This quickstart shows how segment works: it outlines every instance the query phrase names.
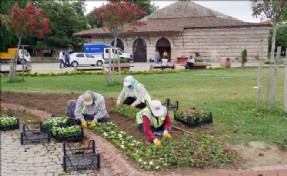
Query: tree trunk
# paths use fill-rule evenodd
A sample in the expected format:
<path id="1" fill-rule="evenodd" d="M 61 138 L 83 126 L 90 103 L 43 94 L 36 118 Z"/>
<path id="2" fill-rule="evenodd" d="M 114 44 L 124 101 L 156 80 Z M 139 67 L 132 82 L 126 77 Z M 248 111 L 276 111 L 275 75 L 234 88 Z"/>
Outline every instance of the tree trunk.
<path id="1" fill-rule="evenodd" d="M 21 43 L 21 37 L 18 37 L 18 42 L 17 49 L 14 55 L 14 58 L 11 63 L 10 67 L 9 76 L 8 74 L 9 82 L 13 82 L 15 77 L 17 64 L 18 57 L 18 53 Z"/>
<path id="2" fill-rule="evenodd" d="M 112 79 L 113 81 L 112 77 L 111 66 L 111 50 L 109 50 L 109 67 L 108 71 L 107 80 L 108 85 L 111 85 L 113 83 Z"/>
<path id="3" fill-rule="evenodd" d="M 276 93 L 277 83 L 278 77 L 278 73 L 279 61 L 281 50 L 281 46 L 278 46 L 277 48 L 277 52 L 275 64 L 274 73 L 274 80 L 272 86 L 272 98 L 271 107 L 273 108 L 275 107 Z"/>
<path id="4" fill-rule="evenodd" d="M 275 22 L 273 22 L 273 29 L 272 40 L 271 55 L 269 69 L 268 80 L 267 84 L 266 105 L 266 109 L 269 110 L 270 110 L 270 106 L 271 100 L 270 91 L 271 87 L 274 82 L 274 78 L 272 72 L 274 61 L 274 55 L 275 45 L 276 37 L 277 27 Z"/>
<path id="5" fill-rule="evenodd" d="M 286 112 L 287 114 L 287 53 L 285 59 L 285 65 L 284 63 L 285 67 L 285 76 L 284 91 L 284 112 Z M 287 51 L 287 48 L 286 49 Z"/>
<path id="6" fill-rule="evenodd" d="M 261 39 L 261 45 L 260 58 L 259 65 L 258 74 L 257 89 L 256 107 L 257 110 L 261 109 L 260 108 L 260 103 L 261 87 L 261 78 L 263 63 L 263 45 L 264 41 L 265 40 Z"/>
<path id="7" fill-rule="evenodd" d="M 121 68 L 120 64 L 121 66 L 120 61 L 119 54 L 117 51 L 117 57 L 118 67 L 118 71 L 119 77 L 118 78 L 120 84 L 121 82 Z M 117 38 L 118 38 L 116 34 L 114 37 L 114 48 L 116 51 L 117 42 Z M 115 57 L 115 52 L 114 54 L 114 59 Z"/>

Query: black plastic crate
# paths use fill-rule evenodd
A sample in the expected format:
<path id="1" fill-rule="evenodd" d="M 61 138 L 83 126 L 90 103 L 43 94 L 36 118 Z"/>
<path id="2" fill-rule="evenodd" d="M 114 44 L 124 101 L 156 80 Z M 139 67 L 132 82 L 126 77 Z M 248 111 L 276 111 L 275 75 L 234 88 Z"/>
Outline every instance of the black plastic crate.
<path id="1" fill-rule="evenodd" d="M 5 131 L 19 129 L 19 119 L 16 118 L 16 124 L 11 125 L 7 126 L 0 126 L 0 131 Z M 10 116 L 8 117 L 12 117 L 14 116 Z"/>
<path id="2" fill-rule="evenodd" d="M 63 161 L 63 169 L 66 173 L 66 171 L 76 170 L 96 170 L 100 169 L 100 155 L 96 150 L 95 146 L 95 142 L 94 140 L 90 140 L 88 146 L 85 148 L 74 147 L 71 143 L 65 142 L 63 144 L 63 154 L 64 152 Z"/>
<path id="3" fill-rule="evenodd" d="M 56 134 L 51 133 L 53 134 L 52 135 L 55 139 L 57 142 L 72 141 L 80 141 L 84 139 L 84 132 L 83 127 L 80 127 L 81 132 L 79 133 L 81 134 L 77 134 L 72 136 L 61 136 L 57 130 Z"/>
<path id="4" fill-rule="evenodd" d="M 177 111 L 179 107 L 179 104 L 177 100 L 175 103 L 176 104 L 172 104 L 170 99 L 168 97 L 163 104 L 165 107 L 166 105 L 167 110 L 170 111 Z"/>
<path id="5" fill-rule="evenodd" d="M 175 120 L 184 124 L 190 127 L 198 127 L 205 124 L 209 124 L 213 122 L 213 120 L 212 113 L 210 112 L 205 116 L 202 118 L 196 118 L 193 116 L 189 116 L 185 119 L 182 119 L 176 116 L 178 115 L 174 112 L 174 120 Z"/>
<path id="6" fill-rule="evenodd" d="M 40 130 L 30 130 L 28 126 L 29 125 L 24 124 L 22 129 L 21 136 L 21 145 L 23 145 L 35 143 L 49 143 L 51 138 L 50 133 L 43 132 L 39 129 Z"/>

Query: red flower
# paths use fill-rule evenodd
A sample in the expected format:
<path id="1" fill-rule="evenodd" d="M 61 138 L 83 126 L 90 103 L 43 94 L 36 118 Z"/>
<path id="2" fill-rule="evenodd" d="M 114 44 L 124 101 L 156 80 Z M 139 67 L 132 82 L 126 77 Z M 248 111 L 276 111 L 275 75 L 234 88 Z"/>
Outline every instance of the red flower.
<path id="1" fill-rule="evenodd" d="M 197 158 L 194 158 L 194 162 L 197 164 L 199 161 Z"/>
<path id="2" fill-rule="evenodd" d="M 285 6 L 285 2 L 281 1 L 283 2 L 280 2 L 280 7 L 284 7 Z"/>

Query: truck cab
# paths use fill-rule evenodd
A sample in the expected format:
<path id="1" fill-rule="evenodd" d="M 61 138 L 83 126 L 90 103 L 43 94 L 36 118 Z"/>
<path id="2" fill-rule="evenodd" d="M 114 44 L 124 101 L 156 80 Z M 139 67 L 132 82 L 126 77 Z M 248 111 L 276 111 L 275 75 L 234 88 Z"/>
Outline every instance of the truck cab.
<path id="1" fill-rule="evenodd" d="M 28 62 L 31 62 L 31 57 L 29 53 L 28 53 L 26 49 L 20 49 L 18 50 L 18 54 L 17 63 L 20 64 L 24 64 Z M 17 50 L 17 48 L 8 48 L 8 52 L 1 52 L 0 55 L 1 62 L 12 62 L 10 61 L 14 59 L 14 56 Z"/>
<path id="2" fill-rule="evenodd" d="M 119 57 L 119 58 L 123 59 L 127 59 L 128 62 L 132 62 L 133 60 L 133 59 L 132 55 L 128 53 L 124 53 L 124 51 L 119 48 L 113 49 L 115 48 L 105 48 L 104 51 L 104 56 L 103 54 L 104 60 L 107 60 L 108 62 L 109 57 L 109 53 L 111 50 L 111 58 L 113 59 L 117 58 L 118 55 Z"/>

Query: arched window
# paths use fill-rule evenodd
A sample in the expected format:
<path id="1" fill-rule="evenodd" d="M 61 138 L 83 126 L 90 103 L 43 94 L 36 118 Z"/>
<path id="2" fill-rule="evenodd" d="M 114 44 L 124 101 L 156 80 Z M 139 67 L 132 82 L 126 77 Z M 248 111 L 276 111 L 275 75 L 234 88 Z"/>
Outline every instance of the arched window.
<path id="1" fill-rule="evenodd" d="M 124 44 L 122 40 L 118 38 L 117 39 L 117 43 L 116 47 L 121 49 L 124 50 Z M 114 39 L 111 44 L 113 47 L 114 45 Z"/>
<path id="2" fill-rule="evenodd" d="M 136 39 L 133 45 L 133 54 L 134 62 L 147 62 L 147 54 L 146 43 L 143 39 L 139 38 L 137 39 Z"/>
<path id="3" fill-rule="evenodd" d="M 160 53 L 160 57 L 163 58 L 163 54 L 166 50 L 168 57 L 167 55 L 168 61 L 171 61 L 171 45 L 168 39 L 167 39 L 163 37 L 162 38 L 158 40 L 156 44 L 156 48 L 159 52 Z"/>

